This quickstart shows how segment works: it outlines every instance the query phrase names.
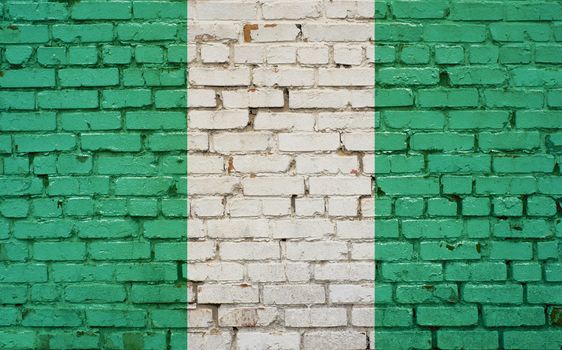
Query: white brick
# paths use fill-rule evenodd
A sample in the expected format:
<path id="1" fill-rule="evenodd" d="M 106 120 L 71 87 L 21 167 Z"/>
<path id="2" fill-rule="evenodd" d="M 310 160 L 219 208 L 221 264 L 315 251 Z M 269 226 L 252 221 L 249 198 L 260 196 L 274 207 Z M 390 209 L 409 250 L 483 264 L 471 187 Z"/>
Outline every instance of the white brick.
<path id="1" fill-rule="evenodd" d="M 350 103 L 352 107 L 357 108 L 374 107 L 374 103 L 375 99 L 374 95 L 374 89 L 367 90 L 351 90 L 350 92 L 351 94 Z"/>
<path id="2" fill-rule="evenodd" d="M 286 172 L 288 169 L 292 158 L 290 156 L 282 155 L 278 155 L 274 157 L 258 155 L 242 155 L 238 156 L 234 156 L 232 163 L 235 171 L 243 173 L 273 173 Z"/>
<path id="3" fill-rule="evenodd" d="M 312 42 L 362 42 L 372 40 L 374 39 L 374 28 L 373 24 L 354 24 L 350 23 L 342 24 L 329 24 L 305 23 L 302 27 L 303 39 Z"/>
<path id="4" fill-rule="evenodd" d="M 285 325 L 289 327 L 330 327 L 345 326 L 347 323 L 347 313 L 345 308 L 318 308 L 296 309 L 285 309 Z"/>
<path id="5" fill-rule="evenodd" d="M 358 65 L 362 63 L 363 57 L 363 49 L 361 46 L 353 45 L 346 45 L 338 44 L 334 46 L 334 60 L 336 64 L 351 65 Z M 374 76 L 374 69 L 371 69 L 371 72 Z"/>
<path id="6" fill-rule="evenodd" d="M 190 108 L 205 107 L 216 107 L 216 100 L 215 91 L 210 89 L 188 89 L 188 105 Z"/>
<path id="7" fill-rule="evenodd" d="M 374 280 L 375 274 L 375 267 L 374 262 L 356 262 L 352 263 L 338 262 L 340 263 L 323 264 L 319 264 L 314 267 L 314 277 L 316 280 L 337 281 L 361 281 L 363 280 L 370 281 Z"/>
<path id="8" fill-rule="evenodd" d="M 234 63 L 240 63 L 259 64 L 265 61 L 265 46 L 260 44 L 255 45 L 251 44 L 244 45 L 236 45 L 234 48 Z"/>
<path id="9" fill-rule="evenodd" d="M 232 342 L 232 337 L 230 333 L 226 331 L 217 331 L 214 329 L 205 333 L 196 333 L 188 332 L 188 341 L 190 350 L 205 350 L 209 349 L 218 350 L 230 350 Z"/>
<path id="10" fill-rule="evenodd" d="M 232 193 L 235 188 L 239 183 L 239 179 L 234 177 L 220 176 L 222 177 L 190 177 L 188 183 L 188 193 L 191 195 L 202 195 L 225 194 Z"/>
<path id="11" fill-rule="evenodd" d="M 284 98 L 282 90 L 263 88 L 259 89 L 251 88 L 250 89 L 229 91 L 222 91 L 223 107 L 231 109 L 235 108 L 262 107 L 284 107 Z"/>
<path id="12" fill-rule="evenodd" d="M 286 331 L 272 332 L 267 333 L 263 332 L 247 331 L 242 331 L 237 334 L 238 344 L 238 350 L 253 350 L 274 349 L 285 350 L 298 349 L 300 345 L 300 334 L 297 332 Z"/>
<path id="13" fill-rule="evenodd" d="M 257 68 L 253 70 L 253 83 L 257 86 L 310 86 L 314 85 L 314 70 L 306 68 Z"/>
<path id="14" fill-rule="evenodd" d="M 302 64 L 310 64 L 314 65 L 327 64 L 329 61 L 329 50 L 328 46 L 322 45 L 309 45 L 297 48 L 297 57 L 298 61 Z"/>
<path id="15" fill-rule="evenodd" d="M 373 129 L 375 124 L 374 115 L 372 112 L 331 112 L 327 113 L 319 113 L 316 125 L 317 129 L 322 130 L 340 130 Z"/>
<path id="16" fill-rule="evenodd" d="M 249 37 L 245 36 L 245 41 L 248 42 L 260 43 L 269 42 L 282 42 L 295 41 L 300 32 L 299 28 L 295 24 L 289 23 L 270 23 L 266 24 L 247 24 L 244 30 L 248 33 Z"/>
<path id="17" fill-rule="evenodd" d="M 235 198 L 230 201 L 228 207 L 228 211 L 231 217 L 247 217 L 264 215 L 275 216 L 289 215 L 291 208 L 290 198 L 255 198 L 251 199 Z"/>
<path id="18" fill-rule="evenodd" d="M 328 214 L 331 216 L 356 216 L 358 212 L 358 197 L 330 197 L 328 200 Z"/>
<path id="19" fill-rule="evenodd" d="M 198 86 L 196 85 L 205 86 L 245 86 L 250 85 L 251 79 L 250 69 L 246 67 L 225 69 L 215 68 L 191 67 L 189 70 L 189 79 L 191 85 Z"/>
<path id="20" fill-rule="evenodd" d="M 343 242 L 323 241 L 321 242 L 287 242 L 287 250 L 286 255 L 289 260 L 318 261 L 327 260 L 342 260 L 347 258 L 347 245 Z"/>
<path id="21" fill-rule="evenodd" d="M 267 220 L 263 219 L 226 219 L 208 220 L 207 224 L 208 236 L 215 238 L 251 238 L 268 237 L 270 231 Z"/>
<path id="22" fill-rule="evenodd" d="M 199 155 L 193 154 L 195 155 L 189 155 L 189 159 L 188 174 L 220 174 L 224 172 L 224 162 L 223 158 L 219 156 L 215 156 Z"/>
<path id="23" fill-rule="evenodd" d="M 374 133 L 343 133 L 342 136 L 342 141 L 346 149 L 350 151 L 370 151 L 374 150 L 375 144 L 375 137 Z"/>
<path id="24" fill-rule="evenodd" d="M 193 214 L 199 217 L 211 217 L 222 216 L 224 213 L 224 206 L 222 197 L 206 197 L 204 198 L 196 198 L 191 201 L 190 207 Z"/>
<path id="25" fill-rule="evenodd" d="M 332 151 L 337 150 L 340 146 L 340 135 L 337 133 L 282 133 L 278 135 L 279 143 L 279 150 L 284 151 L 298 151 L 302 152 L 311 151 Z"/>
<path id="26" fill-rule="evenodd" d="M 196 45 L 188 45 L 187 49 L 188 51 L 187 62 L 190 63 L 194 62 L 196 60 L 197 56 L 197 52 Z"/>
<path id="27" fill-rule="evenodd" d="M 264 198 L 262 201 L 263 211 L 263 215 L 274 216 L 282 216 L 289 215 L 291 211 L 291 203 L 289 198 Z"/>
<path id="28" fill-rule="evenodd" d="M 189 238 L 202 238 L 206 236 L 206 225 L 204 225 L 203 221 L 198 219 L 192 218 L 188 218 L 187 223 L 188 228 L 189 232 Z"/>
<path id="29" fill-rule="evenodd" d="M 346 239 L 365 239 L 374 238 L 375 233 L 375 229 L 374 220 L 356 220 L 354 221 L 338 221 L 336 231 L 337 229 L 337 236 Z"/>
<path id="30" fill-rule="evenodd" d="M 240 307 L 222 306 L 218 308 L 218 322 L 220 326 L 225 327 L 264 327 L 270 325 L 276 320 L 278 313 L 276 307 Z"/>
<path id="31" fill-rule="evenodd" d="M 375 251 L 373 242 L 369 242 L 371 243 L 353 243 L 352 245 L 351 252 L 351 256 L 352 260 L 374 260 L 375 255 Z"/>
<path id="32" fill-rule="evenodd" d="M 333 350 L 362 350 L 366 348 L 367 344 L 367 335 L 363 332 L 348 330 L 338 330 L 336 331 L 316 331 L 306 332 L 304 335 L 304 350 L 328 349 Z"/>
<path id="33" fill-rule="evenodd" d="M 324 214 L 325 210 L 325 202 L 323 198 L 297 198 L 295 201 L 295 212 L 297 216 L 311 216 L 320 215 Z"/>
<path id="34" fill-rule="evenodd" d="M 238 22 L 215 22 L 193 21 L 188 23 L 189 30 L 187 31 L 189 43 L 216 40 L 229 40 L 238 39 L 241 31 L 241 24 Z"/>
<path id="35" fill-rule="evenodd" d="M 374 69 L 366 68 L 353 68 L 349 69 L 341 68 L 327 68 L 325 69 L 319 69 L 319 78 L 318 82 L 319 86 L 374 86 Z"/>
<path id="36" fill-rule="evenodd" d="M 353 326 L 363 327 L 367 327 L 374 328 L 374 308 L 358 307 L 354 307 L 352 310 L 352 316 L 351 322 Z"/>
<path id="37" fill-rule="evenodd" d="M 374 217 L 375 211 L 375 203 L 374 198 L 362 198 L 361 201 L 361 212 L 363 217 Z"/>
<path id="38" fill-rule="evenodd" d="M 254 130 L 272 130 L 295 131 L 311 131 L 314 129 L 315 119 L 314 115 L 307 113 L 298 113 L 276 112 L 265 112 L 259 111 L 254 122 Z"/>
<path id="39" fill-rule="evenodd" d="M 281 282 L 285 281 L 294 282 L 304 282 L 310 280 L 311 273 L 309 265 L 306 263 L 249 263 L 247 266 L 249 280 L 256 282 Z"/>
<path id="40" fill-rule="evenodd" d="M 230 110 L 208 111 L 201 111 L 193 110 L 188 113 L 190 127 L 194 129 L 238 129 L 243 128 L 249 123 L 249 112 L 246 110 Z"/>
<path id="41" fill-rule="evenodd" d="M 243 279 L 244 269 L 243 265 L 237 263 L 225 262 L 207 262 L 203 263 L 193 263 L 188 265 L 188 276 L 191 281 L 207 281 L 211 282 L 218 281 L 240 281 Z M 201 303 L 201 299 L 197 300 Z"/>
<path id="42" fill-rule="evenodd" d="M 366 47 L 366 57 L 368 62 L 371 63 L 375 63 L 375 47 L 374 45 L 370 45 Z"/>
<path id="43" fill-rule="evenodd" d="M 191 241 L 187 246 L 187 257 L 189 261 L 201 261 L 210 260 L 214 258 L 215 252 L 215 241 Z M 190 237 L 191 235 L 191 226 L 190 228 Z"/>
<path id="44" fill-rule="evenodd" d="M 212 327 L 214 324 L 212 313 L 212 310 L 207 308 L 198 308 L 194 309 L 189 309 L 187 313 L 189 328 L 201 328 Z"/>
<path id="45" fill-rule="evenodd" d="M 330 302 L 338 304 L 372 304 L 374 301 L 374 284 L 354 285 L 347 285 L 331 284 L 329 287 L 329 296 Z"/>
<path id="46" fill-rule="evenodd" d="M 259 302 L 259 291 L 257 286 L 244 285 L 242 286 L 237 285 L 215 284 L 205 284 L 197 287 L 197 299 L 200 304 L 224 304 L 247 303 Z"/>
<path id="47" fill-rule="evenodd" d="M 305 1 L 296 1 L 277 1 L 267 2 L 262 5 L 262 13 L 264 19 L 294 19 L 317 18 L 321 15 L 321 2 L 309 0 Z"/>
<path id="48" fill-rule="evenodd" d="M 351 174 L 359 168 L 358 160 L 356 156 L 325 155 L 300 155 L 296 157 L 296 170 L 298 174 L 339 174 L 337 173 L 346 174 Z"/>
<path id="49" fill-rule="evenodd" d="M 297 48 L 293 46 L 272 46 L 268 48 L 266 54 L 266 59 L 269 64 L 287 64 L 296 63 L 296 52 Z"/>
<path id="50" fill-rule="evenodd" d="M 224 242 L 220 244 L 220 256 L 222 260 L 257 260 L 280 259 L 280 250 L 278 242 L 240 242 L 236 243 L 232 242 Z"/>
<path id="51" fill-rule="evenodd" d="M 292 305 L 304 304 L 308 305 L 325 303 L 326 299 L 324 286 L 320 285 L 305 285 L 301 284 L 297 285 L 292 285 L 282 284 L 284 285 L 264 286 L 263 291 L 263 304 Z"/>
<path id="52" fill-rule="evenodd" d="M 293 90 L 289 91 L 289 107 L 297 109 L 302 108 L 345 108 L 351 101 L 351 92 L 347 90 L 311 89 L 307 89 L 305 90 Z"/>
<path id="53" fill-rule="evenodd" d="M 226 45 L 218 43 L 213 43 L 211 44 L 206 44 L 201 46 L 201 58 L 204 63 L 222 63 L 228 61 L 229 57 L 230 48 Z"/>
<path id="54" fill-rule="evenodd" d="M 191 151 L 204 151 L 208 150 L 209 146 L 208 134 L 204 133 L 190 132 L 187 134 L 188 150 Z"/>
<path id="55" fill-rule="evenodd" d="M 366 174 L 374 174 L 375 172 L 375 168 L 374 155 L 365 155 L 363 158 L 363 172 Z"/>
<path id="56" fill-rule="evenodd" d="M 213 150 L 217 152 L 226 154 L 240 152 L 264 151 L 268 149 L 271 136 L 271 133 L 257 132 L 251 133 L 222 133 L 213 135 L 212 141 L 213 145 Z"/>
<path id="57" fill-rule="evenodd" d="M 243 191 L 245 195 L 254 196 L 286 196 L 304 194 L 304 178 L 300 177 L 251 177 L 242 179 Z"/>
<path id="58" fill-rule="evenodd" d="M 334 224 L 328 220 L 324 219 L 292 219 L 288 220 L 278 220 L 270 222 L 271 231 L 274 238 L 286 238 L 290 239 L 299 238 L 314 239 L 325 238 L 334 233 Z"/>
<path id="59" fill-rule="evenodd" d="M 309 180 L 309 190 L 311 195 L 370 195 L 372 191 L 371 188 L 371 177 L 311 177 Z"/>
<path id="60" fill-rule="evenodd" d="M 199 1 L 195 3 L 195 8 L 196 18 L 203 21 L 206 20 L 218 21 L 223 20 L 251 20 L 257 18 L 258 4 L 255 2 L 244 2 L 206 1 Z"/>

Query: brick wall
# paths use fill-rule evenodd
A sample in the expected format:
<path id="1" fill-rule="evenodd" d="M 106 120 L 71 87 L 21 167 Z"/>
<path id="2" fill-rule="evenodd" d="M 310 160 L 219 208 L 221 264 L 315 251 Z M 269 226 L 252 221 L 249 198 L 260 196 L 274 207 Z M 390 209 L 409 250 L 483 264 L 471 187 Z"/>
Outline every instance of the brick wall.
<path id="1" fill-rule="evenodd" d="M 189 10 L 189 144 L 188 189 L 190 204 L 188 254 L 188 279 L 192 284 L 188 316 L 190 349 L 368 349 L 373 324 L 373 241 L 374 97 L 373 2 L 253 1 L 193 1 Z"/>
<path id="2" fill-rule="evenodd" d="M 185 138 L 186 118 L 186 3 L 159 1 L 114 1 L 101 3 L 68 1 L 33 3 L 29 1 L 7 0 L 0 3 L 0 54 L 0 349 L 186 349 L 186 281 L 181 262 L 186 260 L 186 142 Z"/>
<path id="3" fill-rule="evenodd" d="M 376 304 L 377 349 L 421 348 L 460 349 L 559 349 L 562 343 L 562 284 L 560 204 L 562 185 L 560 166 L 562 143 L 562 71 L 561 66 L 562 14 L 560 1 L 380 1 L 376 0 L 376 163 L 377 167 L 376 200 Z"/>

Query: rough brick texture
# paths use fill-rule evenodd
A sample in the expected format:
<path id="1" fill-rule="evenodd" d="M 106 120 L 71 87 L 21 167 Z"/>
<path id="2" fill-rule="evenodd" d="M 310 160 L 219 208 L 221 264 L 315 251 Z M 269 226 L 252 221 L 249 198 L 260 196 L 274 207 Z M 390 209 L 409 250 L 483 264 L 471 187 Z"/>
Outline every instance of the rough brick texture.
<path id="1" fill-rule="evenodd" d="M 562 179 L 560 175 L 562 114 L 561 24 L 561 1 L 376 1 L 375 25 L 376 105 L 376 341 L 376 349 L 559 349 L 562 344 L 561 320 L 562 290 L 560 202 L 562 193 Z"/>
<path id="2" fill-rule="evenodd" d="M 370 345 L 370 332 L 374 326 L 373 194 L 374 152 L 374 109 L 373 1 L 196 1 L 190 2 L 188 27 L 189 79 L 188 102 L 189 177 L 188 280 L 193 284 L 188 313 L 190 349 L 367 349 Z"/>
<path id="3" fill-rule="evenodd" d="M 40 2 L 9 0 L 0 3 L 0 54 L 0 349 L 186 349 L 187 286 L 182 264 L 186 259 L 186 60 L 186 3 L 171 1 L 64 1 Z"/>

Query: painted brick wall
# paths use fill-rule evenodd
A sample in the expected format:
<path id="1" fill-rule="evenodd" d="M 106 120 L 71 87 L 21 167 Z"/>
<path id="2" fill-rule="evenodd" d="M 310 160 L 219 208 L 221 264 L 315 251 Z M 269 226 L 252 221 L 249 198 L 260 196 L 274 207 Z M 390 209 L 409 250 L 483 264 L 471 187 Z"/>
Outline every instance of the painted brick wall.
<path id="1" fill-rule="evenodd" d="M 190 204 L 188 254 L 188 278 L 193 284 L 188 313 L 190 349 L 368 349 L 373 325 L 373 240 L 374 98 L 373 1 L 346 2 L 298 1 L 230 1 L 194 1 L 189 9 L 189 122 L 188 189 Z"/>
<path id="2" fill-rule="evenodd" d="M 562 145 L 562 44 L 562 14 L 560 1 L 394 1 L 376 1 L 376 215 L 377 250 L 376 301 L 377 349 L 435 348 L 444 349 L 559 349 L 562 344 L 562 284 L 560 203 L 562 192 L 560 169 Z"/>
<path id="3" fill-rule="evenodd" d="M 7 0 L 0 3 L 0 54 L 0 349 L 186 349 L 186 279 L 181 265 L 186 253 L 186 3 L 161 1 L 117 1 L 105 2 L 77 1 L 41 2 Z"/>

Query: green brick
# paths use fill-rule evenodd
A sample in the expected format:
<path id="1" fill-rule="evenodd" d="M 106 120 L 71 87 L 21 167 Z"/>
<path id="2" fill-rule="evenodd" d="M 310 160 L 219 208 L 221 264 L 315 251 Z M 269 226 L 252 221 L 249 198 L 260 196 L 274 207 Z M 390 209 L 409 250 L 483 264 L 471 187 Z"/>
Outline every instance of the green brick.
<path id="1" fill-rule="evenodd" d="M 411 216 L 413 217 L 422 215 L 424 208 L 424 204 L 423 199 L 417 198 L 398 198 L 395 202 L 395 214 L 398 216 Z"/>
<path id="2" fill-rule="evenodd" d="M 501 129 L 505 128 L 509 121 L 509 113 L 506 111 L 489 111 L 479 110 L 477 111 L 453 111 L 449 112 L 449 128 L 454 129 L 466 130 L 473 129 Z"/>
<path id="3" fill-rule="evenodd" d="M 396 299 L 398 303 L 416 304 L 421 303 L 454 303 L 458 301 L 459 297 L 457 287 L 455 284 L 425 284 L 421 285 L 401 285 L 396 287 Z"/>
<path id="4" fill-rule="evenodd" d="M 408 308 L 398 307 L 380 307 L 375 310 L 375 327 L 411 327 L 413 323 L 413 313 L 412 309 Z"/>
<path id="5" fill-rule="evenodd" d="M 439 281 L 443 280 L 442 264 L 432 263 L 423 263 L 382 263 L 382 275 L 383 279 L 390 281 L 413 282 L 424 282 Z"/>
<path id="6" fill-rule="evenodd" d="M 466 88 L 464 89 L 424 89 L 418 91 L 418 106 L 423 107 L 473 107 L 478 105 L 479 97 L 476 89 Z"/>
<path id="7" fill-rule="evenodd" d="M 66 151 L 71 150 L 76 146 L 76 135 L 59 133 L 60 134 L 47 134 L 43 135 L 29 134 L 22 134 L 14 136 L 14 146 L 17 152 L 21 153 L 30 152 Z"/>
<path id="8" fill-rule="evenodd" d="M 55 86 L 55 71 L 51 69 L 21 69 L 17 70 L 6 70 L 0 78 L 0 88 L 17 88 L 40 87 L 51 87 Z"/>
<path id="9" fill-rule="evenodd" d="M 551 30 L 549 25 L 545 23 L 533 23 L 529 24 L 525 23 L 506 23 L 498 22 L 490 24 L 489 28 L 493 40 L 501 42 L 524 42 L 528 38 L 532 41 L 542 42 L 547 41 L 551 35 Z"/>
<path id="10" fill-rule="evenodd" d="M 379 349 L 391 349 L 403 350 L 415 348 L 420 349 L 432 349 L 432 337 L 430 331 L 415 330 L 389 331 L 381 331 L 377 330 L 375 333 L 375 347 Z"/>
<path id="11" fill-rule="evenodd" d="M 111 86 L 119 84 L 119 71 L 115 68 L 69 68 L 67 69 L 62 69 L 58 71 L 58 76 L 62 87 L 77 87 L 100 86 Z"/>
<path id="12" fill-rule="evenodd" d="M 420 45 L 415 45 L 413 46 L 407 46 L 402 49 L 400 53 L 400 59 L 402 63 L 409 64 L 428 64 L 430 56 L 430 51 L 428 46 Z M 378 80 L 382 83 L 383 81 Z"/>
<path id="13" fill-rule="evenodd" d="M 97 108 L 99 104 L 98 94 L 97 91 L 87 90 L 59 90 L 55 91 L 42 91 L 37 94 L 38 106 L 45 109 L 73 109 L 77 108 L 84 109 L 88 109 Z"/>
<path id="14" fill-rule="evenodd" d="M 442 242 L 422 242 L 420 245 L 420 257 L 424 260 L 472 260 L 481 258 L 479 244 L 477 243 L 465 241 L 463 242 L 449 243 L 441 241 Z"/>
<path id="15" fill-rule="evenodd" d="M 185 130 L 187 126 L 187 117 L 185 112 L 163 112 L 165 111 L 152 112 L 136 111 L 138 112 L 127 112 L 126 117 L 126 125 L 129 130 L 159 129 L 170 129 Z"/>
<path id="16" fill-rule="evenodd" d="M 119 129 L 121 126 L 121 116 L 119 112 L 68 112 L 66 113 L 61 113 L 60 122 L 63 130 L 76 131 L 83 131 L 112 130 Z"/>
<path id="17" fill-rule="evenodd" d="M 504 69 L 493 67 L 452 67 L 447 69 L 449 79 L 452 85 L 501 85 L 506 80 L 507 76 L 506 72 Z"/>
<path id="18" fill-rule="evenodd" d="M 9 112 L 5 113 L 0 113 L 0 131 L 48 131 L 56 129 L 56 114 L 51 112 Z"/>
<path id="19" fill-rule="evenodd" d="M 89 65 L 97 63 L 98 59 L 97 47 L 93 46 L 84 46 L 82 47 L 70 47 L 68 50 L 68 61 L 70 64 L 81 65 Z M 60 70 L 59 72 L 59 78 L 60 76 Z"/>
<path id="20" fill-rule="evenodd" d="M 77 3 L 72 6 L 71 17 L 78 20 L 100 20 L 114 19 L 119 20 L 131 18 L 131 3 L 123 1 L 116 1 L 108 3 L 101 3 L 97 2 L 89 3 Z"/>
<path id="21" fill-rule="evenodd" d="M 375 42 L 382 42 L 386 41 L 393 42 L 413 42 L 420 41 L 422 36 L 423 29 L 421 25 L 417 24 L 403 23 L 376 23 L 375 26 Z"/>
<path id="22" fill-rule="evenodd" d="M 411 136 L 410 143 L 411 150 L 429 150 L 433 151 L 438 150 L 447 152 L 450 151 L 454 151 L 469 150 L 473 148 L 474 142 L 474 136 L 472 135 L 449 132 L 445 133 L 434 132 L 430 133 L 417 133 Z"/>
<path id="23" fill-rule="evenodd" d="M 87 325 L 93 327 L 129 327 L 133 328 L 144 327 L 146 324 L 146 311 L 138 309 L 130 308 L 120 310 L 115 308 L 109 309 L 94 309 L 92 308 L 85 311 Z"/>
<path id="24" fill-rule="evenodd" d="M 474 262 L 470 263 L 460 262 L 454 262 L 446 264 L 445 275 L 445 280 L 450 281 L 473 281 L 477 282 L 492 281 L 505 281 L 507 278 L 507 268 L 505 263 L 501 262 Z"/>
<path id="25" fill-rule="evenodd" d="M 45 43 L 49 42 L 49 37 L 48 26 L 35 24 L 26 24 L 8 25 L 4 22 L 0 27 L 0 44 L 4 44 Z"/>
<path id="26" fill-rule="evenodd" d="M 132 107 L 142 107 L 150 105 L 152 102 L 151 91 L 143 89 L 135 89 L 119 90 L 104 90 L 102 94 L 101 104 L 104 109 L 114 109 Z"/>
<path id="27" fill-rule="evenodd" d="M 21 2 L 18 3 L 14 2 L 7 4 L 6 10 L 9 17 L 14 20 L 34 21 L 41 20 L 65 20 L 68 16 L 67 5 L 60 3 L 36 3 L 36 4 Z"/>
<path id="28" fill-rule="evenodd" d="M 143 226 L 143 231 L 142 235 L 146 238 L 161 238 L 165 239 L 176 238 L 182 238 L 186 236 L 187 232 L 187 226 L 185 225 L 186 221 L 179 219 L 162 219 L 160 220 L 156 220 L 146 221 Z"/>
<path id="29" fill-rule="evenodd" d="M 441 0 L 417 1 L 403 1 L 397 0 L 392 2 L 392 6 L 391 7 L 394 15 L 398 18 L 433 19 L 443 18 L 446 17 L 448 6 L 448 2 Z"/>
<path id="30" fill-rule="evenodd" d="M 473 1 L 454 1 L 452 4 L 449 19 L 460 21 L 493 21 L 502 20 L 504 8 L 502 2 L 493 2 L 489 1 L 485 2 Z"/>
<path id="31" fill-rule="evenodd" d="M 499 344 L 499 335 L 497 331 L 475 330 L 464 330 L 460 331 L 452 330 L 439 330 L 437 333 L 437 343 L 440 349 L 497 349 Z"/>
<path id="32" fill-rule="evenodd" d="M 418 325 L 429 326 L 441 326 L 445 325 L 452 326 L 468 326 L 476 324 L 478 320 L 478 310 L 476 306 L 418 306 L 416 312 Z"/>
<path id="33" fill-rule="evenodd" d="M 486 37 L 486 27 L 482 25 L 476 24 L 428 24 L 424 26 L 423 40 L 431 42 L 483 42 Z"/>
<path id="34" fill-rule="evenodd" d="M 30 58 L 33 52 L 33 48 L 29 46 L 10 46 L 6 48 L 5 55 L 6 60 L 11 64 L 16 65 L 20 65 L 26 63 Z"/>
<path id="35" fill-rule="evenodd" d="M 143 2 L 139 2 L 133 3 L 134 18 L 147 19 L 187 19 L 187 4 L 180 2 L 151 1 L 145 1 Z"/>
<path id="36" fill-rule="evenodd" d="M 102 51 L 103 57 L 103 62 L 106 64 L 130 64 L 132 57 L 132 51 L 131 47 L 125 46 L 104 46 Z"/>
<path id="37" fill-rule="evenodd" d="M 462 291 L 463 300 L 467 302 L 473 302 L 485 304 L 521 304 L 523 301 L 523 287 L 519 284 L 510 284 L 496 285 L 492 284 L 488 285 L 482 284 L 466 284 Z"/>
<path id="38" fill-rule="evenodd" d="M 89 247 L 89 255 L 91 259 L 96 260 L 141 260 L 150 258 L 151 249 L 150 248 L 150 243 L 146 242 L 121 242 L 103 243 L 92 243 Z"/>
<path id="39" fill-rule="evenodd" d="M 86 247 L 85 243 L 71 242 L 43 242 L 39 243 L 34 243 L 33 248 L 33 258 L 40 261 L 80 261 L 85 259 L 86 253 Z"/>
<path id="40" fill-rule="evenodd" d="M 438 70 L 429 68 L 382 68 L 377 73 L 377 78 L 380 84 L 395 85 L 401 85 L 405 84 L 412 85 L 432 85 L 438 83 L 439 79 L 439 74 Z"/>
<path id="41" fill-rule="evenodd" d="M 35 92 L 13 91 L 0 91 L 0 108 L 7 111 L 10 110 L 31 110 L 35 108 L 36 101 Z"/>
<path id="42" fill-rule="evenodd" d="M 437 64 L 460 64 L 464 62 L 465 57 L 464 50 L 462 46 L 435 46 L 435 60 Z"/>
<path id="43" fill-rule="evenodd" d="M 556 349 L 562 341 L 562 334 L 557 330 L 543 330 L 533 331 L 509 330 L 504 333 L 504 347 L 507 349 L 524 349 L 528 350 L 535 349 Z"/>
<path id="44" fill-rule="evenodd" d="M 134 23 L 128 23 L 126 24 L 121 24 L 117 25 L 117 31 L 116 31 L 118 39 L 124 41 L 140 41 L 138 42 L 151 41 L 175 40 L 178 27 L 176 24 L 168 23 L 146 23 L 142 24 Z"/>
<path id="45" fill-rule="evenodd" d="M 138 230 L 137 224 L 131 220 L 115 219 L 107 219 L 109 220 L 87 221 L 80 221 L 75 223 L 75 228 L 78 232 L 78 236 L 82 238 L 120 238 L 137 236 Z"/>
<path id="46" fill-rule="evenodd" d="M 164 59 L 164 52 L 162 48 L 158 46 L 152 45 L 143 45 L 135 47 L 135 61 L 138 63 L 162 63 Z"/>
<path id="47" fill-rule="evenodd" d="M 523 262 L 519 263 L 513 263 L 512 268 L 513 280 L 521 282 L 527 282 L 540 281 L 541 277 L 542 271 L 541 265 L 537 263 L 526 263 Z"/>
<path id="48" fill-rule="evenodd" d="M 185 71 L 174 69 L 157 69 L 145 68 L 141 69 L 135 68 L 128 68 L 123 70 L 123 82 L 125 86 L 181 86 L 185 84 Z"/>
<path id="49" fill-rule="evenodd" d="M 113 40 L 113 25 L 109 23 L 102 23 L 98 24 L 57 24 L 52 26 L 52 35 L 54 39 L 58 39 L 66 43 L 71 43 L 76 41 L 84 43 L 109 42 Z"/>
<path id="50" fill-rule="evenodd" d="M 134 216 L 143 217 L 156 217 L 158 214 L 158 204 L 156 199 L 130 199 L 128 202 L 129 215 Z"/>
<path id="51" fill-rule="evenodd" d="M 472 64 L 494 64 L 498 62 L 499 58 L 499 48 L 495 46 L 483 45 L 474 45 L 469 47 L 469 62 Z"/>
<path id="52" fill-rule="evenodd" d="M 403 130 L 404 129 L 435 129 L 439 130 L 443 128 L 445 124 L 445 116 L 443 112 L 435 111 L 388 111 L 384 113 L 384 121 L 386 126 L 392 128 Z"/>
<path id="53" fill-rule="evenodd" d="M 490 242 L 489 255 L 490 259 L 499 260 L 530 260 L 532 256 L 532 244 L 527 242 L 512 242 L 494 241 Z"/>
<path id="54" fill-rule="evenodd" d="M 82 150 L 93 151 L 105 150 L 115 152 L 126 152 L 139 151 L 141 148 L 141 136 L 138 134 L 129 134 L 121 133 L 123 134 L 100 133 L 85 133 L 81 135 L 81 146 Z"/>

